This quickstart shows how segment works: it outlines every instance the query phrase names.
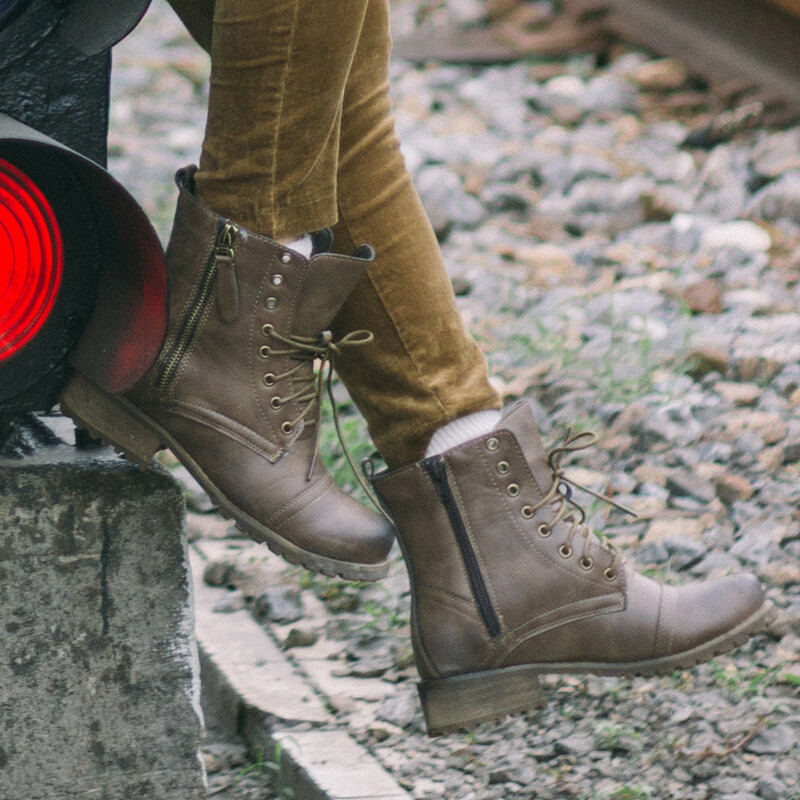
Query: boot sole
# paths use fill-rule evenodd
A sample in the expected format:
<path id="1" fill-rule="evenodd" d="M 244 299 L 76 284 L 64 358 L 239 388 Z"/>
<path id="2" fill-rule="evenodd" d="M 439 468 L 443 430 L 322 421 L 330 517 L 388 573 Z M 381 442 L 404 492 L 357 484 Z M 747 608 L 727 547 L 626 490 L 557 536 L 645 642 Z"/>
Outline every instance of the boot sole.
<path id="1" fill-rule="evenodd" d="M 257 521 L 230 502 L 208 477 L 187 451 L 171 435 L 124 398 L 110 395 L 79 374 L 72 378 L 60 395 L 61 410 L 79 426 L 126 458 L 144 467 L 149 465 L 155 453 L 162 449 L 169 448 L 203 488 L 226 519 L 233 519 L 238 529 L 258 543 L 263 543 L 272 551 L 294 565 L 329 576 L 358 581 L 376 581 L 386 576 L 389 569 L 389 559 L 372 564 L 345 561 L 316 554 L 298 546 Z"/>
<path id="2" fill-rule="evenodd" d="M 528 664 L 420 682 L 418 688 L 429 737 L 473 729 L 479 723 L 496 720 L 544 707 L 547 703 L 539 683 L 539 675 L 586 673 L 602 676 L 645 677 L 671 674 L 678 670 L 689 669 L 737 647 L 769 626 L 777 616 L 777 610 L 771 602 L 765 601 L 758 611 L 735 628 L 695 648 L 667 657 L 627 663 L 575 662 Z"/>

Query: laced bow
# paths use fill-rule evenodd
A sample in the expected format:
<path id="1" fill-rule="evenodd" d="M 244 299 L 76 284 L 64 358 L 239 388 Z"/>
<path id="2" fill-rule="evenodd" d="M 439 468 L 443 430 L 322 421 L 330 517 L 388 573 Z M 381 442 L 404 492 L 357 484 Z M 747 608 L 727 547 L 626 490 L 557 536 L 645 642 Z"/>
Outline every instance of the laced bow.
<path id="1" fill-rule="evenodd" d="M 566 476 L 561 463 L 564 454 L 589 448 L 595 444 L 597 437 L 594 433 L 588 431 L 575 434 L 568 428 L 561 444 L 548 451 L 548 463 L 553 473 L 553 481 L 548 491 L 542 499 L 532 507 L 532 512 L 551 504 L 557 504 L 556 512 L 546 527 L 550 531 L 560 520 L 570 524 L 570 530 L 566 541 L 561 547 L 561 553 L 567 557 L 572 554 L 572 543 L 579 535 L 584 541 L 580 564 L 588 569 L 594 563 L 588 554 L 590 541 L 594 539 L 604 550 L 613 556 L 612 564 L 606 569 L 606 576 L 611 578 L 615 576 L 621 557 L 616 548 L 610 543 L 596 536 L 586 522 L 586 514 L 582 506 L 572 499 L 572 487 L 581 490 L 636 518 L 636 513 L 608 496 L 599 493 Z"/>
<path id="2" fill-rule="evenodd" d="M 354 463 L 343 436 L 332 388 L 334 360 L 345 348 L 363 346 L 373 342 L 374 334 L 367 330 L 355 330 L 334 342 L 331 331 L 325 330 L 312 337 L 293 335 L 286 336 L 276 331 L 272 325 L 265 325 L 262 330 L 265 335 L 283 345 L 283 350 L 272 347 L 262 348 L 262 355 L 287 356 L 298 363 L 281 374 L 267 373 L 270 377 L 269 386 L 286 379 L 297 387 L 293 393 L 280 397 L 278 407 L 294 400 L 303 407 L 301 413 L 288 424 L 293 429 L 300 422 L 315 426 L 315 439 L 312 457 L 306 479 L 311 479 L 318 455 L 321 429 L 323 392 L 327 389 L 337 436 L 353 473 L 368 497 L 375 501 Z M 309 362 L 319 361 L 318 368 L 309 375 L 304 369 Z M 376 503 L 379 511 L 386 517 L 384 510 Z"/>

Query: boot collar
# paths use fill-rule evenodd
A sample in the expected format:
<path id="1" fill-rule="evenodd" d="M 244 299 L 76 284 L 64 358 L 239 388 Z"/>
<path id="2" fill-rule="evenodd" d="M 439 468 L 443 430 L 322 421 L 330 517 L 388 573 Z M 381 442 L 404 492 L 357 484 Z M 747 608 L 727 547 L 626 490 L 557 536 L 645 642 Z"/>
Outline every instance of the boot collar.
<path id="1" fill-rule="evenodd" d="M 538 434 L 530 403 L 526 400 L 521 400 L 504 411 L 500 421 L 496 427 L 496 431 L 505 430 L 512 434 L 516 440 L 530 468 L 535 481 L 540 491 L 544 494 L 549 490 L 553 480 L 553 473 L 544 446 Z"/>

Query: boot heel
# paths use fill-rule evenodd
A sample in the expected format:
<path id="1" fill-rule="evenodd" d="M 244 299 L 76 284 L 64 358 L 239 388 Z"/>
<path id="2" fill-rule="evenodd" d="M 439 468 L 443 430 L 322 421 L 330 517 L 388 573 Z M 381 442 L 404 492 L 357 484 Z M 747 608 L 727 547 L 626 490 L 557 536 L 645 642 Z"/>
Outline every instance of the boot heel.
<path id="1" fill-rule="evenodd" d="M 155 453 L 163 446 L 160 437 L 135 416 L 133 412 L 125 407 L 125 401 L 107 393 L 79 374 L 76 374 L 61 393 L 60 402 L 62 411 L 73 419 L 77 425 L 86 429 L 95 437 L 112 446 L 128 458 L 145 465 L 149 463 Z"/>
<path id="2" fill-rule="evenodd" d="M 546 703 L 537 675 L 527 665 L 467 675 L 438 679 L 419 683 L 418 689 L 429 736 L 436 736 L 472 728 L 482 722 L 489 721 L 543 707 Z"/>

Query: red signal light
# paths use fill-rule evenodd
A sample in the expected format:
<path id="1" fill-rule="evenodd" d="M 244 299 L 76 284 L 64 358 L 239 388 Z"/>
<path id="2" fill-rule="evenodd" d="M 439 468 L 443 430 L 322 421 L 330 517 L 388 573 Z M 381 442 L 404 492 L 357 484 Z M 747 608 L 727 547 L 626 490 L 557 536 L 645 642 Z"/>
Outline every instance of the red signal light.
<path id="1" fill-rule="evenodd" d="M 23 348 L 37 333 L 45 323 L 59 293 L 63 269 L 63 248 L 60 230 L 52 209 L 44 195 L 30 178 L 7 161 L 0 159 L 0 363 Z"/>

